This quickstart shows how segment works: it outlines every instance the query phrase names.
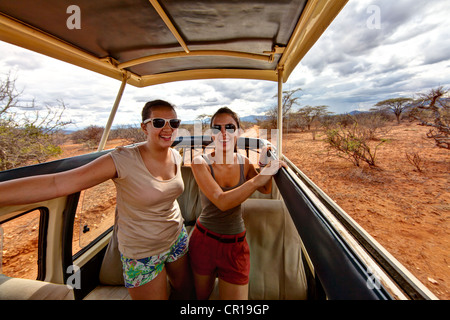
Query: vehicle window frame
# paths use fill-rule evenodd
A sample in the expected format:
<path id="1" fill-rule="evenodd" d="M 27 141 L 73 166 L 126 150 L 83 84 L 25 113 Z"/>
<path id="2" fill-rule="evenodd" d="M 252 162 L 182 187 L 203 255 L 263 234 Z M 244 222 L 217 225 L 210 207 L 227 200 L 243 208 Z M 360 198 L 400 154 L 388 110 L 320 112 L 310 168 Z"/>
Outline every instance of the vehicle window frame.
<path id="1" fill-rule="evenodd" d="M 46 272 L 47 245 L 47 238 L 49 219 L 49 209 L 46 207 L 40 206 L 22 212 L 4 220 L 0 222 L 3 224 L 9 222 L 21 217 L 34 211 L 39 211 L 38 241 L 37 266 L 37 275 L 36 280 L 41 280 L 42 282 L 45 278 Z"/>

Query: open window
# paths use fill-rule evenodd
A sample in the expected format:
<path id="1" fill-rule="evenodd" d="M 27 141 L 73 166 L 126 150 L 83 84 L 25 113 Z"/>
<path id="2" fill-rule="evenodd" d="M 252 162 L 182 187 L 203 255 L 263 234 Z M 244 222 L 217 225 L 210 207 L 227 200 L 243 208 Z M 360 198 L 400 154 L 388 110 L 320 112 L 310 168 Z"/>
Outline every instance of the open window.
<path id="1" fill-rule="evenodd" d="M 5 221 L 0 224 L 0 273 L 4 274 L 11 277 L 27 279 L 34 279 L 43 280 L 45 273 L 45 237 L 47 228 L 48 212 L 47 208 L 38 208 L 23 213 L 19 213 L 12 218 Z"/>
<path id="2" fill-rule="evenodd" d="M 114 225 L 114 221 L 116 201 L 116 190 L 113 181 L 109 180 L 108 181 L 81 192 L 74 223 L 72 250 L 73 254 L 75 254 L 102 236 L 108 229 Z"/>

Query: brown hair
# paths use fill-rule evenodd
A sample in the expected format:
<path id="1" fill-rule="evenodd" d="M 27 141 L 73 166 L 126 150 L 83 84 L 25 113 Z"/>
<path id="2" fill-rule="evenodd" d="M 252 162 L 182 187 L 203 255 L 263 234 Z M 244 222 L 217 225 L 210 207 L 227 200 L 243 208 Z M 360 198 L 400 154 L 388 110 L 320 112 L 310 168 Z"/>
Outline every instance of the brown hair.
<path id="1" fill-rule="evenodd" d="M 153 109 L 159 107 L 164 107 L 172 109 L 175 113 L 175 106 L 166 101 L 157 99 L 159 100 L 156 100 L 150 101 L 146 103 L 142 110 L 142 122 L 151 117 L 152 108 Z"/>
<path id="2" fill-rule="evenodd" d="M 233 111 L 227 107 L 223 107 L 219 109 L 215 112 L 215 113 L 211 118 L 210 122 L 210 126 L 211 128 L 214 119 L 217 115 L 222 114 L 228 114 L 236 121 L 238 129 L 239 127 L 240 129 L 240 123 L 239 116 Z"/>

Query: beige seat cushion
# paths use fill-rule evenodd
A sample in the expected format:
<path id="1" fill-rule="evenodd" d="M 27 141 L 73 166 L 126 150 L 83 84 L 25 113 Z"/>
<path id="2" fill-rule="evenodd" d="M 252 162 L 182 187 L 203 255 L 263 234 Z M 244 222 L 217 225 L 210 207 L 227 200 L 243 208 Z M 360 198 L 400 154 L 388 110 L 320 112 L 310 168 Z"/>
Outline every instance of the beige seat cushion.
<path id="1" fill-rule="evenodd" d="M 128 289 L 123 286 L 109 286 L 102 285 L 98 286 L 85 297 L 84 300 L 131 300 L 131 298 L 128 292 Z"/>
<path id="2" fill-rule="evenodd" d="M 50 283 L 42 281 L 16 278 L 12 278 L 2 274 L 0 276 L 0 300 L 74 300 L 73 290 L 68 288 L 66 285 Z"/>
<path id="3" fill-rule="evenodd" d="M 184 185 L 184 191 L 180 197 L 177 200 L 179 204 L 181 212 L 186 223 L 192 225 L 196 220 L 200 214 L 202 209 L 198 185 L 195 180 L 194 176 L 190 167 L 182 167 L 182 174 Z"/>
<path id="4" fill-rule="evenodd" d="M 247 231 L 247 240 L 249 244 L 251 265 L 249 287 L 249 299 L 254 300 L 286 300 L 297 299 L 302 300 L 307 298 L 307 282 L 301 256 L 301 242 L 299 236 L 282 200 L 254 199 L 248 199 L 243 204 L 243 215 Z"/>
<path id="5" fill-rule="evenodd" d="M 114 229 L 107 248 L 102 264 L 100 271 L 99 278 L 100 284 L 118 286 L 124 286 L 122 263 L 120 257 L 120 252 L 118 248 L 117 231 L 117 225 L 115 224 Z"/>

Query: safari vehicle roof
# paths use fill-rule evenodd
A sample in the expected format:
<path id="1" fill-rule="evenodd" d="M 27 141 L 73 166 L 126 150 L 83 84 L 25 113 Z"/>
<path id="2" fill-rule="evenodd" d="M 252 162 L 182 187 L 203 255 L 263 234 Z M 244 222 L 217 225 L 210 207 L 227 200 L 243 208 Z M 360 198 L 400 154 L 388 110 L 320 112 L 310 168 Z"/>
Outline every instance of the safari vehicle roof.
<path id="1" fill-rule="evenodd" d="M 292 71 L 345 5 L 348 0 L 203 0 L 107 0 L 101 1 L 77 0 L 78 12 L 70 9 L 71 1 L 55 0 L 1 0 L 0 5 L 0 40 L 11 43 L 119 80 L 126 74 L 128 84 L 139 87 L 180 80 L 220 78 L 240 78 L 278 81 L 277 70 L 283 68 L 283 83 L 287 80 Z M 69 28 L 78 13 L 80 29 Z"/>

